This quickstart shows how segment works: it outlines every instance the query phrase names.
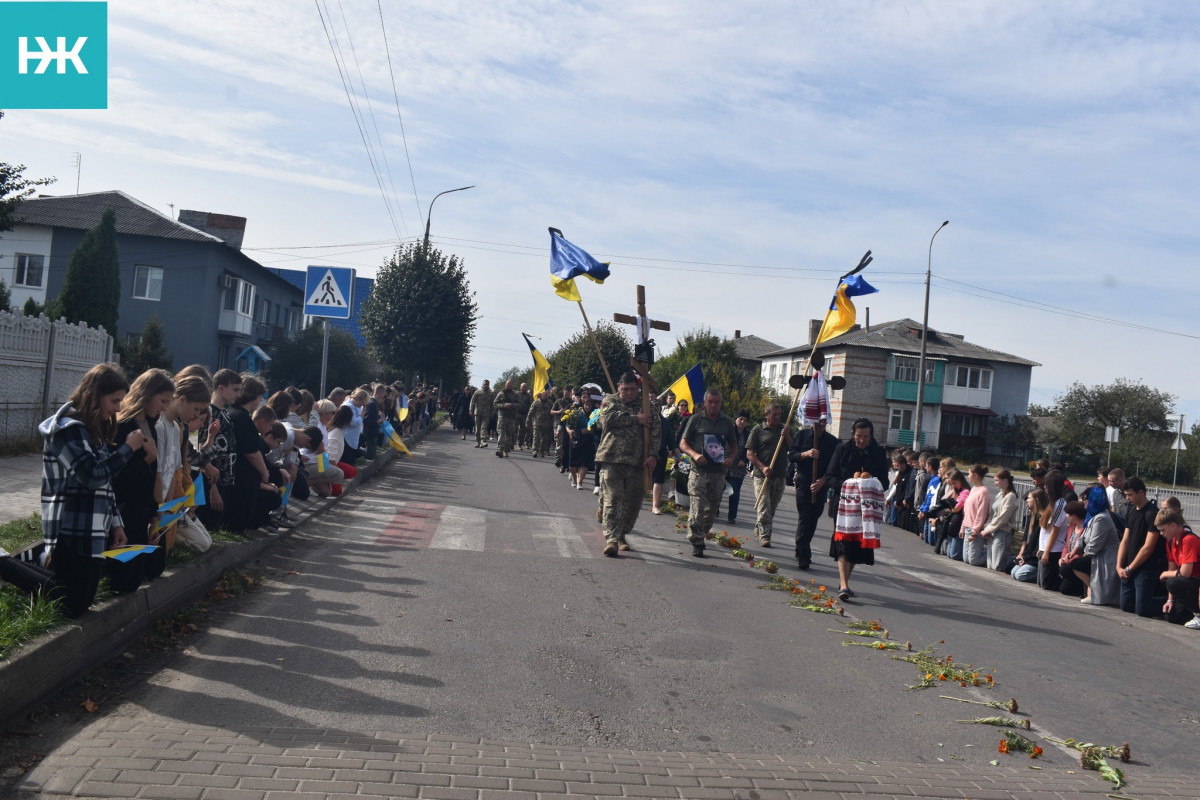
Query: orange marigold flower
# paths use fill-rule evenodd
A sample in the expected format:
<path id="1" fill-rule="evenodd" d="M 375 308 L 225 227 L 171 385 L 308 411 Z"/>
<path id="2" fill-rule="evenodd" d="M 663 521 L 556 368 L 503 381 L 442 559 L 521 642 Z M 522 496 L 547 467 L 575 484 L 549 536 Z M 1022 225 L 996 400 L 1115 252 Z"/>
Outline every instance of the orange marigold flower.
<path id="1" fill-rule="evenodd" d="M 927 680 L 931 680 L 933 676 L 932 673 L 926 673 L 925 679 Z"/>
<path id="2" fill-rule="evenodd" d="M 826 590 L 826 586 L 822 585 L 818 587 L 819 592 L 824 593 Z"/>
<path id="3" fill-rule="evenodd" d="M 1035 745 L 1032 752 L 1030 756 L 1031 758 L 1035 758 L 1042 755 L 1044 751 L 1040 746 Z"/>
<path id="4" fill-rule="evenodd" d="M 999 745 L 998 751 L 1002 754 L 1008 754 L 1008 747 L 1007 740 L 1002 740 Z"/>
<path id="5" fill-rule="evenodd" d="M 947 676 L 944 674 L 939 674 L 939 680 L 943 681 L 947 681 Z"/>

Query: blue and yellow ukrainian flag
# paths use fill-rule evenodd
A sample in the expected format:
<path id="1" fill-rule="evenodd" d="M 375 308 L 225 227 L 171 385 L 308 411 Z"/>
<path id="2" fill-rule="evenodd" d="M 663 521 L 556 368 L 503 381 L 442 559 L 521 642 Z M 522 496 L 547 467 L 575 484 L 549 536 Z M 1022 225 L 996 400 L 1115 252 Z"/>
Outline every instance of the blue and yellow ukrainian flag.
<path id="1" fill-rule="evenodd" d="M 409 411 L 409 399 L 406 393 L 401 392 L 400 399 L 400 406 L 397 413 L 398 421 L 403 421 L 407 418 Z"/>
<path id="2" fill-rule="evenodd" d="M 850 298 L 878 292 L 878 290 L 867 283 L 861 275 L 855 273 L 841 281 L 836 291 L 814 346 L 848 332 L 856 321 L 856 309 Z"/>
<path id="3" fill-rule="evenodd" d="M 402 439 L 392 426 L 389 421 L 385 420 L 381 424 L 381 429 L 388 444 L 398 451 L 407 455 L 412 459 L 413 455 L 404 444 Z"/>
<path id="4" fill-rule="evenodd" d="M 667 392 L 674 393 L 677 401 L 684 400 L 688 401 L 689 411 L 696 413 L 698 403 L 702 405 L 706 387 L 700 364 L 698 362 L 680 378 L 668 388 Z"/>
<path id="5" fill-rule="evenodd" d="M 546 358 L 538 351 L 529 339 L 527 334 L 522 333 L 531 353 L 534 362 L 533 393 L 535 398 L 540 396 L 547 386 L 553 387 L 554 383 L 549 374 L 550 365 Z"/>
<path id="6" fill-rule="evenodd" d="M 608 262 L 599 262 L 588 253 L 564 239 L 560 230 L 549 227 L 551 238 L 551 260 L 550 267 L 552 283 L 557 294 L 570 301 L 581 302 L 581 298 L 573 278 L 583 275 L 598 283 L 602 283 L 610 274 Z"/>

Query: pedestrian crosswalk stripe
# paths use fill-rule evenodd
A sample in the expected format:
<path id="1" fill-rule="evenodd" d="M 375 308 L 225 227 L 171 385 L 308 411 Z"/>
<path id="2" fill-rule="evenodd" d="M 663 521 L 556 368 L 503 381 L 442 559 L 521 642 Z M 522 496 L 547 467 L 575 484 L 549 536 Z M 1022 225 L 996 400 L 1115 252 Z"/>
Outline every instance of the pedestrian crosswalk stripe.
<path id="1" fill-rule="evenodd" d="M 484 534 L 486 523 L 486 512 L 481 509 L 465 507 L 447 506 L 442 509 L 440 520 L 435 530 L 429 547 L 433 549 L 484 550 Z"/>

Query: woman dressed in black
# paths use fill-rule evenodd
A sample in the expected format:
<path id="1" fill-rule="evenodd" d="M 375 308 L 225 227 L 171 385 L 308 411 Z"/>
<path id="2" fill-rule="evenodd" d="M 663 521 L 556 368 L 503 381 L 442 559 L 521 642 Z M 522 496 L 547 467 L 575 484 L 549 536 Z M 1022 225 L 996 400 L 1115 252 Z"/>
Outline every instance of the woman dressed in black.
<path id="1" fill-rule="evenodd" d="M 856 473 L 866 472 L 872 477 L 879 479 L 881 484 L 887 480 L 888 466 L 886 453 L 873 437 L 873 425 L 869 419 L 861 418 L 853 423 L 851 440 L 838 444 L 824 478 L 818 483 L 829 483 L 835 491 L 831 495 L 830 509 L 835 513 L 838 505 L 837 490 L 843 482 L 854 477 Z M 854 541 L 831 539 L 830 556 L 838 561 L 842 587 L 839 596 L 843 599 L 853 595 L 848 586 L 849 575 L 855 564 L 874 565 L 874 551 Z"/>

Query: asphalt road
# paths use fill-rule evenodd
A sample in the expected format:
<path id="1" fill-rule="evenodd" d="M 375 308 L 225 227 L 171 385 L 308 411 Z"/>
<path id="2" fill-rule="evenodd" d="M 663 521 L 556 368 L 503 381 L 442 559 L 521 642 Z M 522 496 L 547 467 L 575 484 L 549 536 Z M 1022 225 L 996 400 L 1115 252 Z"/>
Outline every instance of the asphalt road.
<path id="1" fill-rule="evenodd" d="M 647 505 L 630 540 L 636 551 L 605 559 L 591 491 L 572 491 L 552 463 L 519 452 L 504 460 L 440 430 L 424 441 L 414 460 L 396 463 L 384 476 L 282 542 L 258 565 L 265 579 L 214 626 L 136 688 L 122 712 L 237 730 L 267 726 L 513 739 L 557 746 L 591 746 L 670 751 L 709 751 L 983 766 L 997 755 L 1000 729 L 955 721 L 1003 712 L 939 699 L 939 694 L 1018 701 L 1039 734 L 1132 746 L 1136 770 L 1191 771 L 1200 723 L 1194 688 L 1200 633 L 1097 608 L 936 556 L 912 534 L 888 529 L 875 567 L 857 570 L 849 616 L 882 621 L 894 640 L 929 646 L 995 676 L 996 689 L 905 689 L 920 677 L 915 667 L 864 647 L 843 647 L 837 618 L 788 607 L 785 594 L 758 590 L 764 575 L 710 547 L 708 559 L 694 559 L 671 515 L 651 516 Z M 827 557 L 828 519 L 818 532 L 812 572 L 795 571 L 789 544 L 796 518 L 789 488 L 777 523 L 776 546 L 761 553 L 777 560 L 785 572 L 837 587 L 835 564 Z M 1045 769 L 1069 768 L 1072 755 L 1047 747 Z M 752 539 L 749 508 L 737 526 L 717 526 Z"/>

